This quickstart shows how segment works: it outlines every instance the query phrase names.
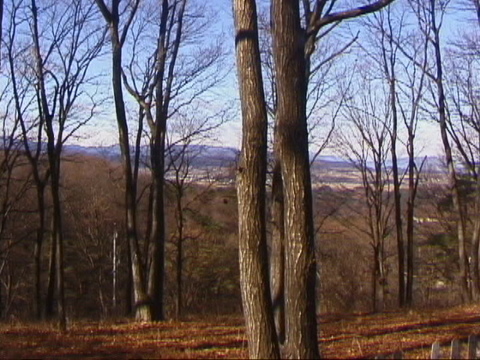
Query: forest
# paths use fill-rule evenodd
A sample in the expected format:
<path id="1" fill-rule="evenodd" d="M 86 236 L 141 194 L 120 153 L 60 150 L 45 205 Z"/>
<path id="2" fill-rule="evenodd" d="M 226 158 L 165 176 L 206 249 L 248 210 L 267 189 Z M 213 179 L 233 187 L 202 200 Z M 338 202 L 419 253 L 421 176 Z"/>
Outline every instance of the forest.
<path id="1" fill-rule="evenodd" d="M 61 333 L 68 334 L 77 322 L 125 322 L 163 326 L 169 321 L 219 321 L 240 318 L 246 340 L 235 341 L 246 349 L 231 356 L 258 358 L 319 358 L 328 345 L 322 345 L 323 317 L 364 313 L 376 316 L 402 311 L 415 322 L 414 311 L 475 306 L 480 298 L 480 111 L 478 99 L 480 4 L 477 0 L 377 0 L 352 7 L 344 0 L 242 0 L 205 2 L 196 0 L 0 0 L 0 323 L 54 324 Z M 205 154 L 214 147 L 228 153 L 230 144 L 221 144 L 235 128 L 239 129 L 240 149 L 207 161 Z"/>

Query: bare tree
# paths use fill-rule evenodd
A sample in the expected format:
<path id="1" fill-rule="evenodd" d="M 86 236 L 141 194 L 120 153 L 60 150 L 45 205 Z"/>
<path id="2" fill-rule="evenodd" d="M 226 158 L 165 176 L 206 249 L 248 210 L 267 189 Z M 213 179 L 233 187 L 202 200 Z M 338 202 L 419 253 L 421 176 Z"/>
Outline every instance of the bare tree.
<path id="1" fill-rule="evenodd" d="M 469 275 L 468 256 L 466 242 L 466 218 L 461 196 L 458 175 L 458 170 L 456 169 L 449 131 L 449 114 L 446 93 L 441 37 L 440 33 L 443 24 L 444 18 L 449 2 L 437 2 L 434 0 L 430 0 L 426 3 L 412 3 L 412 7 L 418 20 L 419 26 L 424 36 L 424 40 L 432 54 L 432 63 L 425 66 L 416 62 L 414 64 L 421 67 L 430 81 L 432 98 L 431 104 L 434 111 L 430 113 L 432 117 L 438 121 L 441 137 L 445 155 L 445 161 L 448 173 L 448 187 L 452 198 L 454 210 L 457 216 L 456 221 L 458 241 L 458 278 L 462 297 L 465 302 L 471 300 L 471 294 L 469 284 Z"/>
<path id="2" fill-rule="evenodd" d="M 124 72 L 124 84 L 139 106 L 139 120 L 136 147 L 136 155 L 140 154 L 140 137 L 145 131 L 148 135 L 149 147 L 149 166 L 152 176 L 152 183 L 150 187 L 150 213 L 148 219 L 146 240 L 148 244 L 147 265 L 148 293 L 153 302 L 155 310 L 155 318 L 159 320 L 164 318 L 163 292 L 164 294 L 165 220 L 164 190 L 165 158 L 167 150 L 167 123 L 172 119 L 185 117 L 188 112 L 199 112 L 194 108 L 205 102 L 205 94 L 222 79 L 224 72 L 219 68 L 223 55 L 221 46 L 216 42 L 209 44 L 200 38 L 206 34 L 208 20 L 202 20 L 200 14 L 205 12 L 204 7 L 195 7 L 194 3 L 181 0 L 171 2 L 164 0 L 159 13 L 159 20 L 152 20 L 152 15 L 157 13 L 151 10 L 153 3 L 145 3 L 137 21 L 133 23 L 129 44 L 132 49 L 129 63 Z M 212 131 L 211 116 L 206 116 L 192 133 L 185 135 L 182 141 L 189 137 L 201 136 L 204 132 Z M 151 40 L 154 45 L 151 49 L 145 36 L 146 31 L 158 34 Z M 191 53 L 196 53 L 195 61 L 191 60 Z M 202 45 L 192 46 L 195 40 Z M 144 130 L 144 120 L 147 126 Z"/>
<path id="3" fill-rule="evenodd" d="M 372 35 L 371 44 L 363 50 L 379 68 L 380 72 L 388 84 L 388 101 L 390 105 L 391 123 L 390 135 L 391 139 L 391 162 L 394 202 L 398 263 L 398 296 L 399 306 L 412 305 L 413 297 L 413 268 L 414 264 L 413 229 L 414 208 L 419 178 L 419 173 L 423 163 L 417 165 L 415 141 L 416 132 L 419 116 L 420 102 L 424 96 L 425 73 L 415 66 L 411 66 L 412 62 L 410 56 L 414 57 L 416 61 L 425 65 L 428 59 L 427 48 L 424 43 L 418 41 L 417 31 L 408 26 L 408 20 L 407 9 L 399 3 L 398 7 L 390 7 L 385 11 L 377 14 L 364 22 L 371 30 Z M 408 157 L 408 165 L 405 170 L 408 175 L 408 194 L 406 214 L 406 247 L 404 233 L 402 204 L 400 187 L 403 180 L 402 170 L 398 164 L 398 154 L 404 144 Z M 402 141 L 402 122 L 406 130 L 406 141 Z M 407 52 L 413 55 L 405 56 L 401 52 Z"/>
<path id="4" fill-rule="evenodd" d="M 452 104 L 448 124 L 448 131 L 456 150 L 459 163 L 463 165 L 464 171 L 459 170 L 460 176 L 464 178 L 463 182 L 472 182 L 472 195 L 464 190 L 460 192 L 466 219 L 466 231 L 470 233 L 470 274 L 472 282 L 471 289 L 473 299 L 477 300 L 480 296 L 479 248 L 480 244 L 480 185 L 479 178 L 480 128 L 480 114 L 478 104 L 478 78 L 474 69 L 478 64 L 477 57 L 470 54 L 476 50 L 467 44 L 459 44 L 449 54 L 450 60 L 447 64 L 450 76 L 447 76 L 446 82 L 449 92 L 448 98 Z M 469 203 L 474 203 L 470 207 Z M 458 185 L 463 188 L 462 184 Z"/>
<path id="5" fill-rule="evenodd" d="M 50 173 L 46 168 L 42 148 L 42 123 L 37 123 L 29 120 L 29 111 L 33 101 L 33 96 L 27 75 L 28 71 L 24 65 L 30 61 L 26 56 L 28 43 L 23 47 L 18 44 L 22 43 L 17 40 L 20 26 L 25 22 L 23 2 L 15 2 L 7 11 L 8 16 L 7 35 L 5 41 L 6 58 L 8 65 L 12 96 L 15 110 L 15 118 L 19 121 L 25 155 L 30 165 L 36 192 L 38 223 L 34 254 L 35 270 L 34 274 L 35 280 L 35 313 L 38 320 L 42 315 L 41 296 L 42 291 L 40 275 L 41 271 L 41 256 L 46 226 L 45 221 L 47 208 L 45 201 L 45 191 Z M 47 308 L 46 316 L 52 315 L 53 309 Z"/>
<path id="6" fill-rule="evenodd" d="M 129 130 L 124 101 L 122 81 L 122 60 L 124 44 L 130 27 L 140 4 L 140 0 L 127 4 L 124 8 L 120 8 L 120 0 L 112 1 L 110 10 L 103 0 L 95 0 L 97 5 L 109 27 L 112 50 L 112 84 L 114 96 L 116 115 L 125 181 L 125 219 L 127 231 L 127 240 L 129 248 L 132 273 L 135 313 L 136 319 L 140 321 L 150 321 L 153 316 L 152 307 L 148 298 L 138 241 L 136 211 L 136 187 L 129 140 Z"/>
<path id="7" fill-rule="evenodd" d="M 385 99 L 380 96 L 384 90 L 388 91 L 389 85 L 379 84 L 372 80 L 359 80 L 360 86 L 364 91 L 357 97 L 353 97 L 346 105 L 345 116 L 347 121 L 339 138 L 344 154 L 358 170 L 361 176 L 364 194 L 365 210 L 365 223 L 363 227 L 358 227 L 359 231 L 368 237 L 372 250 L 371 276 L 372 282 L 372 310 L 376 312 L 384 310 L 388 284 L 386 264 L 387 254 L 387 240 L 392 230 L 391 225 L 393 206 L 391 196 L 391 188 L 392 172 L 387 163 L 390 158 L 391 148 L 391 136 L 392 114 L 389 99 Z M 352 92 L 358 92 L 358 88 L 354 88 Z M 348 222 L 350 227 L 354 223 Z"/>
<path id="8" fill-rule="evenodd" d="M 53 205 L 52 224 L 52 240 L 55 250 L 57 301 L 60 328 L 66 330 L 66 316 L 64 292 L 63 244 L 62 211 L 60 195 L 61 157 L 63 145 L 77 130 L 91 119 L 95 111 L 96 103 L 93 97 L 87 100 L 83 96 L 84 88 L 90 81 L 88 70 L 92 62 L 98 55 L 103 44 L 103 37 L 98 35 L 100 29 L 94 26 L 92 31 L 86 28 L 94 24 L 92 4 L 77 0 L 64 7 L 58 4 L 39 11 L 36 0 L 31 0 L 31 29 L 34 49 L 33 68 L 36 84 L 37 111 L 46 136 L 48 161 L 50 174 L 50 188 Z M 49 26 L 39 22 L 43 14 L 47 14 L 49 20 L 58 18 L 62 10 L 61 21 L 56 22 Z M 79 101 L 88 101 L 92 105 L 88 108 L 87 102 L 83 105 L 89 110 L 82 109 L 81 116 L 76 107 Z M 44 33 L 50 33 L 52 37 L 48 39 Z M 45 53 L 40 49 L 44 48 L 49 49 Z M 49 69 L 56 67 L 55 73 Z"/>

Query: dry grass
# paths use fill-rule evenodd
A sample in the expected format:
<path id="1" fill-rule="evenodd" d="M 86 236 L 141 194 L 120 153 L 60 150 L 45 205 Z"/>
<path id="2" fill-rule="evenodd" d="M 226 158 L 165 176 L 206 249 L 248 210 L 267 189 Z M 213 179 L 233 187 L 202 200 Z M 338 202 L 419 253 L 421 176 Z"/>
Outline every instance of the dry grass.
<path id="1" fill-rule="evenodd" d="M 242 320 L 237 317 L 206 322 L 195 321 L 185 322 L 166 322 L 151 324 L 141 324 L 128 322 L 118 323 L 74 323 L 66 333 L 60 333 L 51 324 L 0 324 L 0 359 L 44 358 L 55 359 L 71 359 L 75 358 L 88 359 L 165 358 L 245 358 L 247 354 Z M 399 349 L 407 349 L 404 355 L 408 358 L 424 358 L 429 354 L 431 344 L 436 340 L 447 342 L 454 338 L 463 338 L 471 334 L 480 334 L 480 306 L 465 306 L 445 310 L 427 311 L 395 312 L 373 315 L 332 315 L 324 316 L 320 319 L 321 327 L 320 343 L 323 356 L 329 358 L 370 358 L 377 355 L 391 353 Z"/>

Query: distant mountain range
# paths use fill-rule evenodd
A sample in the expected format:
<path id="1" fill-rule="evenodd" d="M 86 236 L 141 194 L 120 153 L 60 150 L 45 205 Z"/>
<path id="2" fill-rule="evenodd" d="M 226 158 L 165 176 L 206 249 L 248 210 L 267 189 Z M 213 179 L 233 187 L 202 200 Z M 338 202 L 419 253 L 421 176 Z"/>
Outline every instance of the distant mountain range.
<path id="1" fill-rule="evenodd" d="M 204 145 L 190 145 L 189 152 L 193 160 L 192 165 L 197 168 L 204 167 L 224 167 L 231 166 L 238 160 L 239 150 L 235 148 L 231 147 Z M 67 154 L 80 154 L 105 158 L 111 161 L 117 162 L 121 160 L 120 145 L 104 146 L 99 146 L 65 145 L 64 149 Z M 349 161 L 338 156 L 330 155 L 320 155 L 313 164 L 313 171 L 335 170 L 340 171 L 351 171 L 355 168 Z M 424 169 L 430 172 L 443 172 L 443 166 L 442 159 L 435 156 L 431 156 L 426 159 L 426 163 Z M 398 158 L 399 169 L 406 169 L 408 165 L 408 158 Z M 144 159 L 148 159 L 149 154 L 149 150 L 148 146 L 142 146 L 141 152 L 144 156 Z M 173 147 L 173 152 L 180 152 L 183 148 L 177 145 Z M 418 167 L 422 162 L 424 157 L 415 159 Z"/>

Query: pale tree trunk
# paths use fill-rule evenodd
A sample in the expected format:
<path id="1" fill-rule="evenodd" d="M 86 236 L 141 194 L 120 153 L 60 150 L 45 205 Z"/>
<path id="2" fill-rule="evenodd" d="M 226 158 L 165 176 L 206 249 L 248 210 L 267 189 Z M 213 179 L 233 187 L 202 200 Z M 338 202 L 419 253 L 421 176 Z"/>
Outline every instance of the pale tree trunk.
<path id="1" fill-rule="evenodd" d="M 444 148 L 446 164 L 448 172 L 449 182 L 449 190 L 451 194 L 455 211 L 457 215 L 458 256 L 459 262 L 459 279 L 462 298 L 466 302 L 471 300 L 471 294 L 469 290 L 468 280 L 469 276 L 468 261 L 466 252 L 465 235 L 466 221 L 463 207 L 459 192 L 459 186 L 450 143 L 448 135 L 446 102 L 444 89 L 443 72 L 443 67 L 440 40 L 440 28 L 438 27 L 436 15 L 436 0 L 430 0 L 429 5 L 430 24 L 432 28 L 433 41 L 436 71 L 435 80 L 437 91 L 437 102 L 441 137 Z"/>
<path id="2" fill-rule="evenodd" d="M 315 292 L 316 266 L 314 248 L 314 234 L 310 170 L 308 148 L 308 135 L 306 113 L 306 96 L 307 84 L 304 51 L 304 33 L 301 28 L 298 2 L 286 0 L 273 0 L 272 5 L 272 20 L 277 92 L 277 137 L 284 190 L 285 212 L 285 275 L 286 333 L 286 352 L 288 357 L 297 358 L 319 358 L 316 315 Z"/>
<path id="3" fill-rule="evenodd" d="M 272 312 L 271 299 L 268 277 L 265 212 L 266 192 L 267 118 L 262 79 L 258 36 L 256 6 L 254 0 L 234 0 L 236 54 L 243 124 L 242 150 L 237 179 L 237 186 L 239 217 L 239 245 L 240 279 L 243 309 L 245 318 L 249 353 L 249 358 L 280 358 L 279 350 Z"/>

